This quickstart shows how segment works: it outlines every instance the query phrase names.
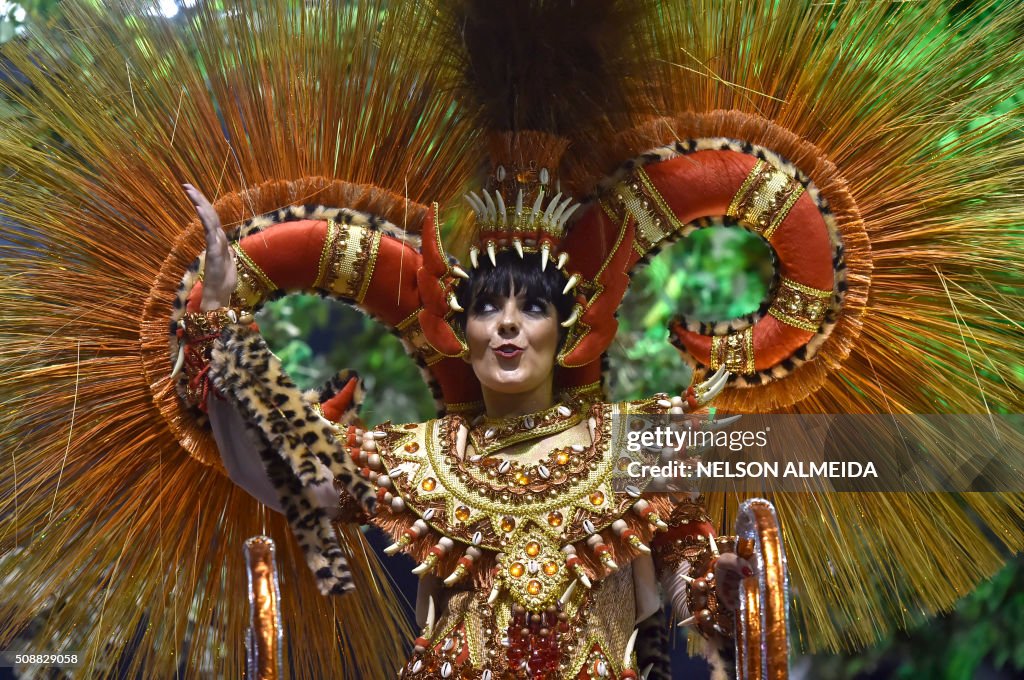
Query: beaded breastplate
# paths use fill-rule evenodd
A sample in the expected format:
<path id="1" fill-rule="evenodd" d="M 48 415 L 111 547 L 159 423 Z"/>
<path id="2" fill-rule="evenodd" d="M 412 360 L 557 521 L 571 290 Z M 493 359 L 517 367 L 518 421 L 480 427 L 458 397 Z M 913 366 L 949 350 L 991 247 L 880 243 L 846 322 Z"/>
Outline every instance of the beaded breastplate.
<path id="1" fill-rule="evenodd" d="M 421 562 L 415 573 L 437 572 L 449 586 L 472 573 L 477 584 L 490 584 L 493 599 L 506 590 L 514 602 L 532 613 L 547 610 L 578 580 L 585 586 L 648 549 L 644 543 L 661 523 L 657 512 L 660 504 L 637 498 L 639 493 L 615 493 L 613 477 L 620 458 L 612 442 L 624 440 L 625 418 L 615 417 L 630 412 L 659 410 L 655 399 L 634 404 L 561 405 L 544 412 L 495 423 L 485 421 L 471 428 L 460 416 L 451 416 L 419 425 L 384 427 L 376 434 L 381 472 L 371 478 L 378 484 L 381 509 L 375 522 L 398 539 L 389 551 L 406 550 Z"/>

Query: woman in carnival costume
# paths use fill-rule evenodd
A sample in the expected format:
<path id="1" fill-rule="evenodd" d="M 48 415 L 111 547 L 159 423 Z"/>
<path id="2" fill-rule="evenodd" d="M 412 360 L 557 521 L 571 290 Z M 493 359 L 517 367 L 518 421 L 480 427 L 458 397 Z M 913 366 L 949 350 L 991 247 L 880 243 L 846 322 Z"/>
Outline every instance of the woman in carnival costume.
<path id="1" fill-rule="evenodd" d="M 786 567 L 771 528 L 734 544 L 752 563 L 741 624 L 733 630 L 734 592 L 716 592 L 708 575 L 742 501 L 731 494 L 645 496 L 612 486 L 610 432 L 616 414 L 684 415 L 711 398 L 729 411 L 817 413 L 1013 412 L 1021 405 L 1012 374 L 1021 302 L 1011 274 L 1019 244 L 1019 110 L 999 110 L 1024 79 L 1014 14 L 993 4 L 951 19 L 938 1 L 906 6 L 724 3 L 535 2 L 345 7 L 201 7 L 177 33 L 132 8 L 108 15 L 77 7 L 62 44 L 45 35 L 7 52 L 24 79 L 4 87 L 28 113 L 3 146 L 6 274 L 3 286 L 4 482 L 13 491 L 0 501 L 6 570 L 3 643 L 49 607 L 34 644 L 74 638 L 89 668 L 104 673 L 129 643 L 138 646 L 127 667 L 167 676 L 176 668 L 236 675 L 247 618 L 239 546 L 245 537 L 266 532 L 282 545 L 284 651 L 298 676 L 504 677 L 668 677 L 659 648 L 657 575 L 676 615 L 713 639 L 737 633 L 741 677 L 785 677 Z M 944 609 L 1022 543 L 1019 497 L 1012 494 L 807 494 L 776 495 L 795 603 L 791 632 L 807 650 L 864 644 L 900 620 L 901 611 Z M 615 405 L 605 399 L 601 366 L 631 274 L 666 245 L 712 223 L 746 228 L 771 244 L 778 279 L 760 312 L 734 320 L 672 322 L 670 338 L 702 378 L 687 390 Z M 251 312 L 276 294 L 309 289 L 348 301 L 397 333 L 435 391 L 444 417 L 422 424 L 357 427 L 358 379 L 344 373 L 314 396 L 296 390 L 254 328 Z M 357 527 L 365 520 L 388 532 L 422 576 L 419 632 L 408 637 L 396 599 Z M 473 220 L 457 216 L 442 246 L 440 205 L 453 205 L 468 188 Z M 178 186 L 186 178 L 215 197 L 215 208 L 189 189 L 202 220 L 191 220 Z M 775 515 L 766 504 L 747 504 L 739 518 L 762 528 Z M 741 573 L 746 563 L 723 555 L 719 575 Z M 42 126 L 53 138 L 23 134 Z"/>

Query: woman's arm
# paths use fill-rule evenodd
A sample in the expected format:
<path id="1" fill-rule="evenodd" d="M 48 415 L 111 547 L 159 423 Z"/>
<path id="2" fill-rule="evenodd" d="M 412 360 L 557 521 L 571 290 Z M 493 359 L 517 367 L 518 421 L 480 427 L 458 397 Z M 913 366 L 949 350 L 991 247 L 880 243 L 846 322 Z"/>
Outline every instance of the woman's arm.
<path id="1" fill-rule="evenodd" d="M 283 511 L 278 492 L 268 475 L 259 454 L 258 445 L 249 434 L 245 420 L 234 404 L 226 400 L 211 398 L 207 400 L 207 412 L 221 459 L 231 480 L 260 502 L 278 512 Z M 185 184 L 184 189 L 192 202 L 203 225 L 207 244 L 201 305 L 202 311 L 209 311 L 228 306 L 237 281 L 237 271 L 234 256 L 215 210 L 206 197 L 191 185 Z M 310 490 L 318 505 L 333 517 L 338 509 L 338 494 L 334 487 L 330 471 L 323 469 L 323 474 L 329 481 L 311 485 Z"/>

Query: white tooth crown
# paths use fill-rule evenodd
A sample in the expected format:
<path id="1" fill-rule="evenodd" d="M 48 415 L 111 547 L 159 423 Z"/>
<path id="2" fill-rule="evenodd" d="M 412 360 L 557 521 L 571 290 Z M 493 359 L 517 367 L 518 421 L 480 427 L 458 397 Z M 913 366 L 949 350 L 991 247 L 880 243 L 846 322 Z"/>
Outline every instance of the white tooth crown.
<path id="1" fill-rule="evenodd" d="M 523 190 L 519 189 L 514 206 L 506 204 L 500 192 L 471 192 L 464 197 L 476 214 L 476 221 L 481 234 L 480 243 L 471 249 L 471 258 L 474 269 L 479 266 L 479 253 L 485 252 L 493 263 L 497 251 L 513 247 L 521 258 L 528 252 L 539 252 L 543 243 L 547 247 L 549 257 L 554 261 L 557 254 L 557 267 L 562 270 L 568 258 L 558 254 L 558 246 L 564 234 L 567 221 L 578 206 L 570 197 L 563 198 L 560 192 L 548 201 L 542 187 L 537 193 L 531 207 L 524 206 Z"/>

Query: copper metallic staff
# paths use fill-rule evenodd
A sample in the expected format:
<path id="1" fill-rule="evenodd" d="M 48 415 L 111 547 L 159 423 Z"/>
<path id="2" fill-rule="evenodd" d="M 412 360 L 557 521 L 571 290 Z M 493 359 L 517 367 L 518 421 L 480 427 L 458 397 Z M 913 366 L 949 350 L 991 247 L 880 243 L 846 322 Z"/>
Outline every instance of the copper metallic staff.
<path id="1" fill-rule="evenodd" d="M 756 560 L 756 574 L 744 579 L 741 584 L 740 617 L 737 627 L 737 669 L 741 680 L 786 680 L 788 676 L 789 639 L 788 626 L 789 597 L 786 558 L 781 539 L 781 532 L 773 505 L 763 499 L 751 499 L 741 505 L 736 525 L 737 539 L 737 550 L 742 556 Z"/>
<path id="2" fill-rule="evenodd" d="M 247 674 L 250 679 L 275 680 L 283 676 L 281 670 L 281 651 L 283 644 L 283 629 L 280 618 L 280 595 L 275 558 L 275 547 L 273 541 L 264 535 L 248 538 L 244 546 L 249 587 L 250 621 L 247 637 Z"/>

